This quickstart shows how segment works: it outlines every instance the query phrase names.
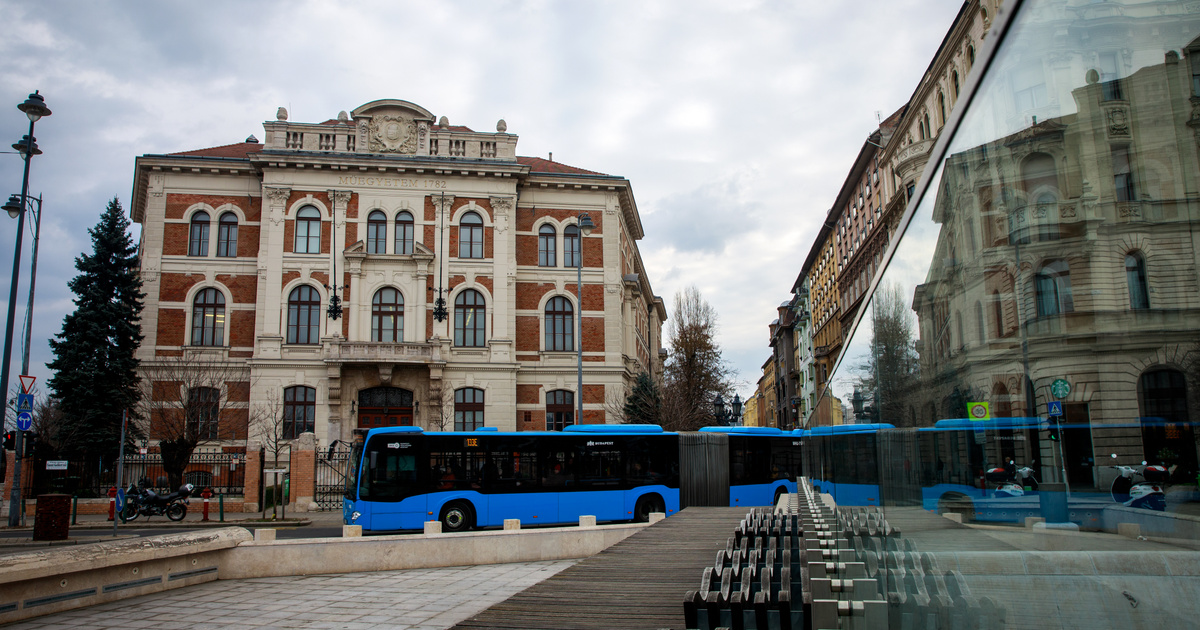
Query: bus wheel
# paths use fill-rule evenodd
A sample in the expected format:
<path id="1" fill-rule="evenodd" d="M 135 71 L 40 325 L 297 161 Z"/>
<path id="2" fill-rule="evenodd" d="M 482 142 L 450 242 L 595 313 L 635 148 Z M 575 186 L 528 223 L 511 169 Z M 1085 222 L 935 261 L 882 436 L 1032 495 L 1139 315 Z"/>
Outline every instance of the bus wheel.
<path id="1" fill-rule="evenodd" d="M 661 512 L 665 513 L 665 504 L 662 498 L 658 494 L 651 493 L 642 496 L 636 501 L 634 512 L 634 520 L 637 522 L 648 522 L 650 514 L 654 512 Z"/>
<path id="2" fill-rule="evenodd" d="M 944 514 L 949 513 L 961 515 L 962 522 L 966 523 L 974 520 L 975 512 L 973 502 L 969 497 L 959 493 L 947 493 L 940 498 L 938 504 L 938 514 Z"/>
<path id="3" fill-rule="evenodd" d="M 470 504 L 464 501 L 455 501 L 448 504 L 441 510 L 440 521 L 444 532 L 458 532 L 470 530 L 473 525 L 474 515 Z"/>
<path id="4" fill-rule="evenodd" d="M 779 503 L 781 498 L 785 493 L 786 489 L 782 487 L 776 489 L 774 495 L 774 499 L 772 503 L 772 507 L 776 507 Z"/>

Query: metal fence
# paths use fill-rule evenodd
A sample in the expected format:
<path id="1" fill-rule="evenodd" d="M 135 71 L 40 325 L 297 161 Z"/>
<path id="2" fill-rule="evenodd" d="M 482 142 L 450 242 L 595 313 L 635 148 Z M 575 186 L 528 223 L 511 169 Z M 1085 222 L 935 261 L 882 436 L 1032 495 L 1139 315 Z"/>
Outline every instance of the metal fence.
<path id="1" fill-rule="evenodd" d="M 342 498 L 344 493 L 351 449 L 349 445 L 342 442 L 338 442 L 324 453 L 318 452 L 317 457 L 317 465 L 316 492 L 315 501 L 322 511 L 340 510 L 342 506 Z"/>
<path id="2" fill-rule="evenodd" d="M 108 489 L 116 485 L 116 469 L 111 463 L 92 468 L 82 461 L 68 461 L 64 470 L 48 469 L 46 459 L 27 458 L 21 465 L 31 472 L 32 483 L 23 484 L 22 495 L 29 500 L 45 493 L 64 493 L 82 497 L 105 497 Z M 184 482 L 194 484 L 198 491 L 208 486 L 215 494 L 242 495 L 244 490 L 245 456 L 238 453 L 194 453 L 184 473 Z M 169 492 L 167 474 L 163 468 L 161 456 L 157 454 L 134 454 L 125 456 L 122 483 L 127 486 L 144 478 L 155 491 Z"/>

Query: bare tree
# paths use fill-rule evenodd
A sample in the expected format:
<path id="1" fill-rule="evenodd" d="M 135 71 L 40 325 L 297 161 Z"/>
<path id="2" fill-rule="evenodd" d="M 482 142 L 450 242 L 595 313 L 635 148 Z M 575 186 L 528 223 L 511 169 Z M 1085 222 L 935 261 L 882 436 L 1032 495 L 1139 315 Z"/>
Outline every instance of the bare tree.
<path id="1" fill-rule="evenodd" d="M 728 398 L 732 392 L 732 370 L 723 358 L 716 336 L 718 331 L 717 313 L 694 286 L 688 286 L 673 297 L 674 313 L 668 333 L 670 348 L 666 366 L 662 408 L 663 428 L 673 430 L 693 430 L 714 422 L 713 400 L 718 395 Z"/>
<path id="2" fill-rule="evenodd" d="M 286 452 L 290 460 L 292 442 L 297 436 L 296 418 L 288 418 L 285 404 L 281 401 L 277 388 L 271 388 L 265 399 L 259 401 L 251 408 L 248 430 L 248 436 L 262 445 L 263 462 L 264 467 L 269 458 L 274 468 L 278 468 Z M 276 478 L 272 485 L 275 499 L 272 503 L 272 518 L 276 518 L 281 500 L 279 484 Z M 264 516 L 266 508 L 265 501 L 262 507 Z M 306 428 L 306 423 L 301 428 Z"/>
<path id="3" fill-rule="evenodd" d="M 626 402 L 626 395 L 623 387 L 619 390 L 606 391 L 606 395 L 604 403 L 604 409 L 607 417 L 607 421 L 624 424 L 630 422 L 625 412 Z"/>
<path id="4" fill-rule="evenodd" d="M 428 430 L 433 431 L 446 431 L 455 429 L 454 404 L 454 389 L 443 384 L 441 396 L 441 408 L 440 413 L 430 413 Z"/>
<path id="5" fill-rule="evenodd" d="M 248 429 L 248 414 L 243 405 L 249 402 L 250 380 L 248 367 L 244 364 L 211 358 L 185 349 L 180 356 L 158 357 L 141 363 L 143 391 L 136 420 L 141 431 L 151 439 L 157 440 L 170 489 L 182 485 L 184 473 L 198 444 L 235 438 L 239 424 Z"/>

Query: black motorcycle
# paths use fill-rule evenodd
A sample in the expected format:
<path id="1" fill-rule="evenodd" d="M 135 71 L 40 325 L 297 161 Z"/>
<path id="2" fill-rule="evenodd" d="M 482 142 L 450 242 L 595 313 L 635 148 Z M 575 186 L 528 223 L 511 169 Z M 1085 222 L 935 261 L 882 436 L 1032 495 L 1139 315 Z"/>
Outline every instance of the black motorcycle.
<path id="1" fill-rule="evenodd" d="M 132 521 L 141 516 L 149 517 L 156 515 L 164 515 L 172 521 L 179 521 L 185 518 L 187 512 L 188 498 L 194 490 L 194 484 L 184 483 L 177 491 L 161 497 L 152 489 L 140 483 L 136 485 L 131 484 L 126 493 L 125 505 L 121 513 L 122 521 Z"/>

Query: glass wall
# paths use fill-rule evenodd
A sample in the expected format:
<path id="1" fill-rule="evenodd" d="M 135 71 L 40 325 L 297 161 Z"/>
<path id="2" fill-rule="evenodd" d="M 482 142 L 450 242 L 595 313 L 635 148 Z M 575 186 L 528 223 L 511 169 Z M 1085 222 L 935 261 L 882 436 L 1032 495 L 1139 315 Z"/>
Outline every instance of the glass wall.
<path id="1" fill-rule="evenodd" d="M 1196 423 L 1200 410 L 1200 2 L 1102 2 L 1047 0 L 1009 4 L 992 31 L 1001 38 L 957 126 L 946 131 L 929 164 L 928 187 L 918 190 L 887 261 L 824 393 L 839 405 L 846 424 L 872 424 L 873 441 L 861 438 L 863 429 L 809 433 L 807 474 L 842 506 L 877 506 L 916 551 L 932 554 L 935 568 L 957 571 L 974 598 L 990 597 L 1005 627 L 1194 627 L 1200 607 L 1200 504 Z M 882 565 L 904 574 L 905 560 L 883 554 Z M 856 465 L 842 473 L 849 451 Z M 909 576 L 923 567 L 908 560 Z"/>

